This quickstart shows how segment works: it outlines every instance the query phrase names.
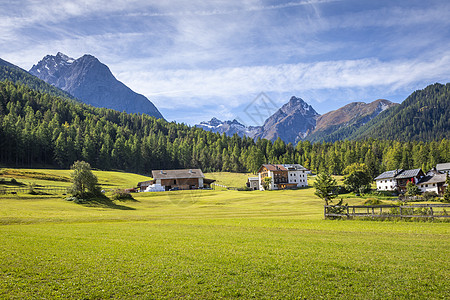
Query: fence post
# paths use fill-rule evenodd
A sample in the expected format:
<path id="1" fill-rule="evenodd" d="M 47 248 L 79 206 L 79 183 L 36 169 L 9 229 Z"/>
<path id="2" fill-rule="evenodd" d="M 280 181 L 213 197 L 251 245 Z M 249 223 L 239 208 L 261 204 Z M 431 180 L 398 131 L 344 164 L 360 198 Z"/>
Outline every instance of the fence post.
<path id="1" fill-rule="evenodd" d="M 433 207 L 430 207 L 431 217 L 432 221 L 434 221 L 434 216 Z"/>
<path id="2" fill-rule="evenodd" d="M 402 215 L 402 206 L 398 207 L 400 208 L 400 218 L 402 219 L 403 218 Z"/>
<path id="3" fill-rule="evenodd" d="M 347 218 L 350 219 L 349 213 L 349 209 L 348 204 L 346 209 L 347 211 Z"/>
<path id="4" fill-rule="evenodd" d="M 324 219 L 328 218 L 327 217 L 327 207 L 328 206 L 324 205 Z"/>

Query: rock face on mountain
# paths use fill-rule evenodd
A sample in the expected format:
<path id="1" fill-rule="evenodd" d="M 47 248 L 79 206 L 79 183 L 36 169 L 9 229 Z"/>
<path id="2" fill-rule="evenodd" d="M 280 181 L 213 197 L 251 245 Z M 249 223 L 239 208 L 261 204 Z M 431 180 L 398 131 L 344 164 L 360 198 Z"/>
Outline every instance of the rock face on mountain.
<path id="1" fill-rule="evenodd" d="M 144 113 L 159 118 L 164 118 L 156 107 L 144 96 L 136 93 L 115 78 L 107 66 L 102 63 L 96 58 L 90 55 L 85 55 L 80 58 L 76 59 L 71 58 L 59 52 L 56 56 L 48 55 L 31 68 L 30 73 L 47 82 L 63 90 L 68 92 L 83 102 L 98 107 L 103 107 L 130 113 Z"/>
<path id="2" fill-rule="evenodd" d="M 235 120 L 223 122 L 215 118 L 207 122 L 203 122 L 195 126 L 214 132 L 224 133 L 230 136 L 236 133 L 241 136 L 247 136 L 255 138 L 265 138 L 273 141 L 280 137 L 283 141 L 295 143 L 301 140 L 308 140 L 314 142 L 322 141 L 329 142 L 351 138 L 352 134 L 363 128 L 363 126 L 383 112 L 399 105 L 388 100 L 380 99 L 370 103 L 358 102 L 354 102 L 336 110 L 320 115 L 309 105 L 301 99 L 294 96 L 275 113 L 266 120 L 263 126 L 257 127 L 246 127 Z"/>
<path id="3" fill-rule="evenodd" d="M 292 96 L 288 103 L 284 105 L 276 112 L 266 120 L 263 126 L 262 125 L 254 136 L 256 138 L 260 137 L 274 141 L 279 137 L 287 143 L 290 142 L 295 143 L 305 138 L 316 126 L 316 119 L 320 116 L 313 108 L 300 98 Z"/>
<path id="4" fill-rule="evenodd" d="M 384 99 L 379 99 L 370 103 L 358 102 L 353 102 L 343 107 L 325 114 L 318 117 L 315 129 L 305 139 L 315 142 L 320 141 L 331 142 L 348 138 L 353 132 L 377 116 L 382 112 L 398 104 L 392 102 Z"/>
<path id="5" fill-rule="evenodd" d="M 28 72 L 23 69 L 0 58 L 0 81 L 8 80 L 12 82 L 21 84 L 25 85 L 34 90 L 49 94 L 55 96 L 67 98 L 77 100 L 67 92 L 60 89 L 32 75 Z"/>
<path id="6" fill-rule="evenodd" d="M 201 128 L 205 130 L 210 131 L 221 134 L 224 133 L 229 136 L 236 134 L 242 137 L 245 136 L 253 137 L 259 127 L 254 127 L 252 126 L 248 127 L 240 123 L 236 120 L 230 121 L 222 121 L 214 117 L 209 121 L 205 121 L 200 123 L 194 126 Z"/>

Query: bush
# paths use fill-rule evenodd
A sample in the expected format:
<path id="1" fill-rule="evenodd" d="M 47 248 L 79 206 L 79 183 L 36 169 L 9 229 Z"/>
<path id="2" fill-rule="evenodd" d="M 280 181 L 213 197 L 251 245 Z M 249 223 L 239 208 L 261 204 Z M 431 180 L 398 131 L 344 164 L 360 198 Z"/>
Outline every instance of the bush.
<path id="1" fill-rule="evenodd" d="M 125 201 L 130 200 L 134 200 L 134 199 L 130 193 L 124 190 L 115 190 L 112 196 L 112 200 Z"/>
<path id="2" fill-rule="evenodd" d="M 438 197 L 438 194 L 435 192 L 424 192 L 423 195 L 423 199 L 426 201 L 434 200 L 434 198 Z"/>
<path id="3" fill-rule="evenodd" d="M 79 204 L 83 204 L 89 202 L 85 199 L 79 198 L 75 196 L 71 196 L 64 199 L 67 201 L 69 201 Z"/>
<path id="4" fill-rule="evenodd" d="M 367 199 L 364 203 L 364 205 L 381 205 L 384 203 L 381 200 L 372 198 Z"/>
<path id="5" fill-rule="evenodd" d="M 347 190 L 345 186 L 337 186 L 336 188 L 336 192 L 339 194 L 345 194 L 350 192 L 351 191 Z"/>

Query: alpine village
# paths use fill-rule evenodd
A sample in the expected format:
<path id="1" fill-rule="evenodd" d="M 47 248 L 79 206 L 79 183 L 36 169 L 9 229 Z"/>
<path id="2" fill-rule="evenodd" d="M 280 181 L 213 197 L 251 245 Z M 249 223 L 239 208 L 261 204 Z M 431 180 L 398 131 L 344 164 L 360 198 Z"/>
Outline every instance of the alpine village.
<path id="1" fill-rule="evenodd" d="M 226 29 L 206 28 L 198 32 L 198 22 L 178 27 L 176 36 L 187 35 L 199 44 L 183 39 L 187 49 L 178 49 L 170 60 L 165 53 L 178 40 L 158 40 L 156 32 L 174 33 L 176 23 L 194 19 L 202 23 L 209 19 L 227 23 L 231 14 L 241 26 L 248 14 L 277 15 L 284 30 L 263 32 L 279 39 L 290 32 L 291 13 L 310 8 L 308 18 L 334 42 L 325 47 L 338 47 L 339 33 L 317 20 L 333 14 L 382 5 L 356 3 L 346 6 L 339 1 L 256 2 L 242 10 L 221 4 L 214 8 L 184 4 L 143 11 L 129 9 L 115 10 L 116 2 L 100 6 L 108 16 L 98 21 L 83 17 L 72 34 L 81 40 L 82 28 L 98 27 L 99 33 L 114 24 L 131 30 L 135 24 L 122 20 L 152 19 L 149 35 L 155 34 L 154 41 L 141 50 L 136 34 L 120 32 L 120 40 L 133 40 L 133 47 L 118 41 L 107 53 L 103 43 L 112 36 L 102 32 L 87 44 L 95 55 L 78 53 L 87 47 L 84 41 L 70 53 L 65 42 L 57 43 L 65 53 L 46 54 L 44 42 L 24 53 L 37 57 L 30 69 L 19 55 L 0 58 L 0 272 L 0 299 L 418 299 L 449 299 L 450 291 L 450 83 L 434 81 L 431 68 L 415 73 L 416 81 L 400 86 L 404 78 L 391 82 L 386 59 L 355 59 L 357 66 L 366 71 L 352 91 L 346 86 L 352 62 L 340 60 L 336 79 L 321 68 L 331 62 L 322 55 L 318 32 L 298 29 L 298 33 L 316 37 L 305 43 L 303 56 L 320 61 L 309 62 L 302 76 L 308 87 L 283 91 L 275 93 L 277 82 L 304 65 L 287 63 L 275 70 L 260 65 L 264 60 L 297 59 L 285 46 L 271 44 L 278 54 L 257 42 L 255 37 L 227 28 L 234 33 L 230 39 L 257 43 L 232 59 L 218 44 Z M 423 5 L 417 3 L 411 8 L 393 11 L 404 22 L 442 22 L 434 31 L 448 32 L 448 6 L 423 13 L 423 21 L 403 14 Z M 242 87 L 244 78 L 254 85 L 250 96 L 242 92 L 226 98 L 235 111 L 217 102 L 228 86 Z M 63 22 L 48 8 L 46 25 L 33 27 L 36 41 L 50 24 Z M 213 72 L 197 60 L 218 54 L 225 56 Z M 279 76 L 267 85 L 268 92 L 254 91 L 269 69 Z M 385 18 L 365 11 L 359 16 L 377 29 Z M 386 92 L 364 86 L 364 77 L 383 81 Z M 73 7 L 83 7 L 69 0 L 63 8 L 69 21 L 78 18 Z M 130 57 L 113 65 L 103 63 L 113 61 L 117 51 L 129 51 Z M 211 45 L 194 56 L 184 51 L 203 43 Z M 139 63 L 150 69 L 147 59 L 164 70 L 151 75 Z M 195 100 L 183 81 L 191 81 L 201 100 Z M 248 66 L 236 69 L 229 66 L 240 58 L 248 59 Z M 347 36 L 352 21 L 336 24 Z M 226 81 L 247 70 L 253 72 L 232 83 Z M 71 31 L 63 25 L 58 33 L 72 39 Z M 307 73 L 322 71 L 315 85 Z M 382 39 L 374 34 L 361 38 L 358 30 L 353 39 Z M 448 69 L 449 55 L 444 54 L 439 62 Z M 269 19 L 251 20 L 266 29 Z M 209 83 L 217 91 L 204 98 Z M 427 65 L 415 59 L 411 70 Z M 324 94 L 321 79 L 332 87 Z M 342 51 L 354 51 L 349 40 Z M 408 56 L 394 61 L 406 65 Z M 402 100 L 395 97 L 396 90 L 404 93 Z M 335 100 L 344 92 L 347 102 Z M 383 25 L 383 32 L 391 30 L 394 25 Z M 212 84 L 214 76 L 220 77 L 218 85 Z M 390 48 L 393 56 L 403 50 Z M 4 29 L 14 19 L 7 17 Z M 366 102 L 359 100 L 363 89 Z M 6 30 L 0 38 L 8 41 Z M 109 14 L 120 14 L 115 21 Z M 394 100 L 378 99 L 391 95 Z M 171 69 L 175 61 L 180 69 Z M 56 49 L 49 41 L 48 49 Z M 154 59 L 160 54 L 164 61 Z M 119 69 L 129 63 L 129 69 Z"/>

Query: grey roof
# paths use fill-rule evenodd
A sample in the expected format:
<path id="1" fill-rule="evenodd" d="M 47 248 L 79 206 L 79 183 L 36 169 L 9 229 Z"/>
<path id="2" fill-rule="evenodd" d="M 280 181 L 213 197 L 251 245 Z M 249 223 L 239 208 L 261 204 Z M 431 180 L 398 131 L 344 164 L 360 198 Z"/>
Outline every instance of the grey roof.
<path id="1" fill-rule="evenodd" d="M 395 177 L 404 170 L 401 169 L 397 169 L 395 170 L 387 171 L 381 174 L 374 179 L 374 180 L 387 179 L 395 178 Z"/>
<path id="2" fill-rule="evenodd" d="M 152 177 L 155 179 L 171 179 L 190 178 L 203 178 L 205 177 L 201 170 L 199 169 L 180 169 L 178 170 L 156 170 L 152 171 Z"/>
<path id="3" fill-rule="evenodd" d="M 309 169 L 307 169 L 301 165 L 299 164 L 283 164 L 284 167 L 289 170 L 303 171 L 307 171 Z"/>
<path id="4" fill-rule="evenodd" d="M 421 171 L 420 167 L 419 169 L 405 170 L 395 177 L 397 179 L 401 179 L 408 178 L 417 177 L 418 175 Z"/>
<path id="5" fill-rule="evenodd" d="M 445 183 L 446 179 L 446 174 L 436 174 L 438 175 L 430 176 L 426 176 L 421 179 L 418 183 L 419 184 L 426 184 L 441 183 Z"/>
<path id="6" fill-rule="evenodd" d="M 259 181 L 259 177 L 248 177 L 248 181 Z"/>
<path id="7" fill-rule="evenodd" d="M 445 170 L 450 170 L 450 163 L 440 163 L 442 164 L 438 164 L 437 163 L 436 168 L 438 171 Z"/>

